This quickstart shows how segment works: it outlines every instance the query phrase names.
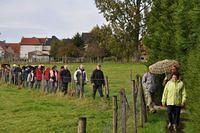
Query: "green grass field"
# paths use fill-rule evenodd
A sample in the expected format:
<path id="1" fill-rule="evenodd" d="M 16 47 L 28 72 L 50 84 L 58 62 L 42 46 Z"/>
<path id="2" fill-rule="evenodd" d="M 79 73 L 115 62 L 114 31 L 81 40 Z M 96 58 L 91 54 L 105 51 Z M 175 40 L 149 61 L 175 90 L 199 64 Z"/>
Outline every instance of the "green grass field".
<path id="1" fill-rule="evenodd" d="M 78 118 L 81 116 L 87 116 L 87 133 L 112 133 L 112 100 L 100 99 L 97 92 L 97 97 L 94 101 L 92 98 L 92 89 L 90 84 L 86 85 L 85 89 L 86 91 L 86 97 L 83 99 L 79 99 L 74 97 L 64 96 L 59 95 L 61 94 L 54 95 L 50 94 L 46 95 L 41 93 L 37 91 L 33 91 L 27 88 L 19 90 L 13 85 L 0 84 L 0 132 L 13 133 L 25 133 L 52 132 L 56 132 L 77 133 L 77 128 Z M 106 64 L 105 62 L 102 67 L 104 74 L 108 76 L 109 80 L 110 92 L 110 96 L 116 95 L 119 96 L 119 91 L 121 88 L 125 88 L 129 103 L 131 105 L 131 94 L 130 73 L 131 69 L 135 78 L 136 73 L 143 74 L 146 69 L 144 65 L 140 64 L 118 64 L 112 63 Z M 165 111 L 159 111 L 155 114 L 150 114 L 148 118 L 148 122 L 143 129 L 139 129 L 140 132 L 155 133 L 160 133 L 165 132 L 166 120 L 166 115 Z M 131 132 L 133 129 L 131 110 L 128 109 L 127 132 Z M 96 64 L 84 64 L 86 70 L 89 78 L 93 69 L 94 69 Z M 74 72 L 78 64 L 70 64 L 69 67 L 72 73 Z M 118 124 L 120 129 L 120 121 Z"/>

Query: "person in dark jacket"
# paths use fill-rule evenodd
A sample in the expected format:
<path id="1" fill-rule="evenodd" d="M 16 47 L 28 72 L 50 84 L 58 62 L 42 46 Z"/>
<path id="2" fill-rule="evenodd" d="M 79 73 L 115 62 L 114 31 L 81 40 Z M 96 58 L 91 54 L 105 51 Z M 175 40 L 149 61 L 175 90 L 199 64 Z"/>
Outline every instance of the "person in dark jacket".
<path id="1" fill-rule="evenodd" d="M 14 64 L 13 67 L 13 72 L 14 78 L 13 76 L 14 82 L 15 85 L 19 85 L 20 81 L 19 79 L 19 75 L 21 71 L 21 68 L 18 66 Z"/>
<path id="2" fill-rule="evenodd" d="M 64 94 L 65 96 L 67 94 L 68 90 L 68 83 L 71 82 L 71 74 L 69 70 L 68 69 L 67 65 L 61 67 L 60 75 L 62 83 L 62 91 Z"/>
<path id="3" fill-rule="evenodd" d="M 24 78 L 25 78 L 24 82 L 24 86 L 27 87 L 28 87 L 28 85 L 27 81 L 28 75 L 30 72 L 30 67 L 28 66 L 26 66 L 24 72 Z"/>
<path id="4" fill-rule="evenodd" d="M 98 90 L 100 97 L 103 97 L 103 94 L 102 85 L 105 86 L 105 83 L 103 71 L 101 70 L 101 66 L 99 63 L 96 67 L 96 68 L 93 72 L 91 76 L 91 82 L 93 86 L 93 97 L 95 100 L 96 91 Z"/>
<path id="5" fill-rule="evenodd" d="M 21 80 L 21 76 L 22 70 L 19 64 L 15 70 L 17 71 L 15 71 L 16 75 L 16 80 L 17 78 L 16 82 L 17 80 L 16 85 L 18 85 L 18 88 L 20 88 Z"/>
<path id="6" fill-rule="evenodd" d="M 25 66 L 22 66 L 20 74 L 20 81 L 19 88 L 25 87 Z"/>
<path id="7" fill-rule="evenodd" d="M 50 92 L 56 93 L 57 92 L 58 84 L 58 73 L 57 66 L 53 66 L 51 70 L 50 71 L 50 88 L 51 88 Z"/>

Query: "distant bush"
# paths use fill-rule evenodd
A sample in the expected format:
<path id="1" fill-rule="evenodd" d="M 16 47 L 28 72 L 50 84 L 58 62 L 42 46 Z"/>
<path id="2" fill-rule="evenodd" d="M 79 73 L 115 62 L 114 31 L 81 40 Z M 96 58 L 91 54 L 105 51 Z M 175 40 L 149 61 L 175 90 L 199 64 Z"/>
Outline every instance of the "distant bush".
<path id="1" fill-rule="evenodd" d="M 103 60 L 105 62 L 113 62 L 111 61 L 116 62 L 117 62 L 117 58 L 114 56 L 110 56 L 112 57 L 104 57 Z"/>

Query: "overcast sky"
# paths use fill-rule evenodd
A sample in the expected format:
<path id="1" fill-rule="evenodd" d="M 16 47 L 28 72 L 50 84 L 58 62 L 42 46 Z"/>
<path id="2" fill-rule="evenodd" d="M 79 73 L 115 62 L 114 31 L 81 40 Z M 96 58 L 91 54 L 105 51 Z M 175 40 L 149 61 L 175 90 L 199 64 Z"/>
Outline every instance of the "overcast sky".
<path id="1" fill-rule="evenodd" d="M 99 14 L 99 12 L 95 5 L 94 0 L 0 0 L 0 40 L 6 40 L 6 42 L 20 42 L 21 36 L 28 37 L 50 37 L 54 35 L 61 39 L 66 38 L 72 37 L 76 33 L 89 32 L 96 24 L 101 25 L 106 22 L 102 14 Z"/>

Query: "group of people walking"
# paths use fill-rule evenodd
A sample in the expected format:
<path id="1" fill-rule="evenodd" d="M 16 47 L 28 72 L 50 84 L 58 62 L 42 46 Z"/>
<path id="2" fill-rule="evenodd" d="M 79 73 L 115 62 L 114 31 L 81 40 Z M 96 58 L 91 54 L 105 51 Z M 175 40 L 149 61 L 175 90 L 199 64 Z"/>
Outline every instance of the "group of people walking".
<path id="1" fill-rule="evenodd" d="M 89 82 L 87 78 L 87 74 L 82 64 L 78 67 L 72 76 L 70 71 L 67 65 L 61 66 L 59 71 L 56 65 L 51 68 L 42 65 L 34 66 L 28 65 L 30 66 L 24 66 L 20 67 L 19 65 L 13 65 L 11 68 L 9 64 L 2 65 L 0 77 L 2 79 L 7 83 L 18 85 L 19 88 L 23 87 L 27 87 L 34 88 L 37 90 L 43 88 L 43 91 L 49 93 L 55 93 L 59 90 L 63 92 L 64 96 L 68 93 L 68 89 L 69 83 L 74 82 L 76 87 L 75 91 L 78 96 L 83 97 L 85 90 L 84 88 L 85 84 Z M 176 131 L 180 121 L 180 116 L 181 108 L 185 105 L 186 99 L 186 94 L 185 87 L 177 67 L 175 66 L 171 66 L 170 71 L 166 76 L 163 81 L 162 85 L 164 86 L 164 90 L 162 96 L 162 105 L 167 107 L 167 111 L 169 123 L 168 124 L 168 128 Z M 142 77 L 142 84 L 144 89 L 147 108 L 148 108 L 150 112 L 156 112 L 154 105 L 154 94 L 156 91 L 156 84 L 155 75 L 148 70 Z M 97 90 L 101 98 L 103 95 L 103 86 L 105 86 L 105 82 L 104 75 L 103 71 L 101 70 L 101 66 L 99 63 L 94 70 L 91 75 L 90 81 L 93 87 L 93 91 L 92 95 L 95 100 Z"/>
<path id="2" fill-rule="evenodd" d="M 180 116 L 181 108 L 184 107 L 186 100 L 186 92 L 185 87 L 180 74 L 177 67 L 175 66 L 171 66 L 170 69 L 170 73 L 166 74 L 162 84 L 164 86 L 164 90 L 162 96 L 162 101 L 161 99 L 162 106 L 167 107 L 168 121 L 168 129 L 173 129 L 175 132 L 180 123 Z M 156 87 L 155 74 L 151 73 L 149 70 L 143 75 L 142 82 L 145 94 L 147 106 L 148 109 L 149 107 L 150 112 L 156 112 L 155 108 L 154 107 L 154 96 L 156 89 Z"/>
<path id="3" fill-rule="evenodd" d="M 56 65 L 51 68 L 50 67 L 46 67 L 42 65 L 34 66 L 32 65 L 22 66 L 14 64 L 12 67 L 8 64 L 2 64 L 1 67 L 0 72 L 0 76 L 1 80 L 3 80 L 7 83 L 13 84 L 18 86 L 19 88 L 26 87 L 36 89 L 36 90 L 43 89 L 44 92 L 49 93 L 55 93 L 58 91 L 62 91 L 65 96 L 68 92 L 68 89 L 69 83 L 74 83 L 76 88 L 75 93 L 79 96 L 83 97 L 84 95 L 84 88 L 85 84 L 89 82 L 87 78 L 87 75 L 85 70 L 82 64 L 77 68 L 73 75 L 71 75 L 71 73 L 67 65 L 61 66 L 59 71 Z M 104 75 L 100 64 L 98 64 L 93 72 L 90 80 L 92 85 L 93 85 L 93 98 L 95 98 L 96 92 L 98 90 L 100 97 L 103 97 L 103 87 L 105 84 Z"/>

